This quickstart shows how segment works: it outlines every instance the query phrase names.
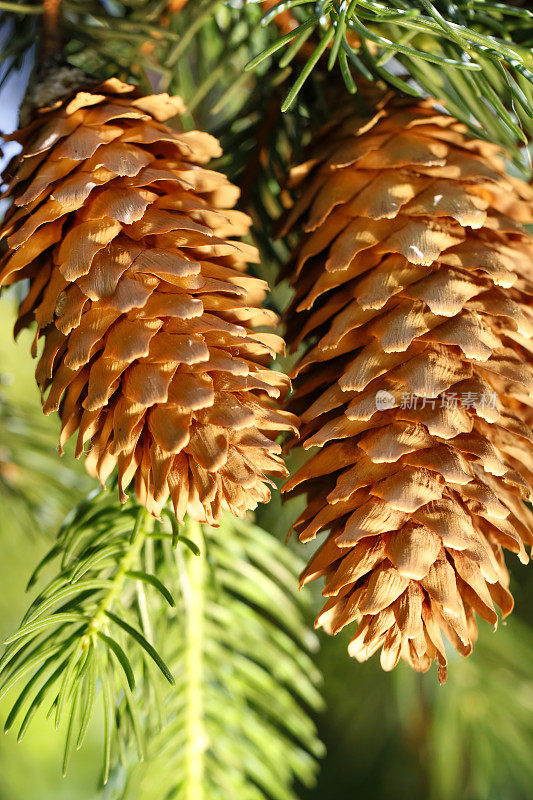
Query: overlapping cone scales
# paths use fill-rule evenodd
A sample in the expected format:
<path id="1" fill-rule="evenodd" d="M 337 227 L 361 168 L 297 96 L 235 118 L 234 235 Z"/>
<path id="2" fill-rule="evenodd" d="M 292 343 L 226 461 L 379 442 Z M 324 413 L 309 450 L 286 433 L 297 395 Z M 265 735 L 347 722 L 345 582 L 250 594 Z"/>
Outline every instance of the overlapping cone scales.
<path id="1" fill-rule="evenodd" d="M 54 108 L 43 111 L 32 125 L 14 136 L 23 144 L 22 156 L 12 164 L 9 191 L 15 201 L 1 232 L 9 247 L 1 262 L 0 285 L 6 285 L 29 277 L 30 291 L 21 306 L 17 329 L 37 321 L 36 344 L 42 336 L 44 344 L 36 372 L 46 414 L 59 409 L 62 422 L 61 443 L 77 432 L 77 454 L 87 449 L 87 467 L 104 483 L 117 464 L 121 498 L 133 479 L 138 497 L 156 515 L 170 494 L 180 521 L 186 513 L 213 524 L 225 508 L 240 516 L 268 497 L 271 478 L 286 474 L 275 439 L 281 431 L 295 427 L 292 414 L 278 410 L 272 402 L 287 390 L 288 378 L 267 368 L 273 356 L 284 347 L 276 335 L 253 330 L 275 322 L 275 315 L 259 307 L 268 285 L 243 273 L 247 260 L 257 260 L 256 250 L 238 239 L 249 230 L 249 217 L 232 209 L 239 193 L 224 176 L 204 166 L 211 157 L 221 155 L 217 140 L 203 132 L 178 133 L 162 123 L 181 110 L 181 100 L 163 95 L 143 98 L 131 87 L 112 79 L 93 91 L 83 91 Z"/>
<path id="2" fill-rule="evenodd" d="M 328 538 L 302 575 L 303 583 L 324 576 L 327 601 L 316 623 L 333 634 L 356 619 L 360 623 L 348 649 L 360 661 L 381 649 L 381 664 L 391 670 L 401 657 L 423 672 L 437 659 L 443 681 L 447 664 L 441 636 L 443 632 L 462 655 L 469 655 L 476 637 L 476 613 L 496 626 L 498 605 L 505 615 L 513 609 L 502 547 L 527 560 L 524 545 L 533 543 L 533 518 L 526 505 L 533 483 L 532 389 L 533 245 L 523 224 L 532 221 L 532 190 L 523 183 L 505 175 L 503 161 L 493 146 L 466 138 L 463 126 L 424 103 L 382 106 L 371 121 L 352 117 L 328 130 L 316 144 L 308 162 L 294 170 L 293 182 L 301 191 L 287 224 L 291 228 L 303 214 L 305 233 L 291 265 L 297 297 L 288 315 L 289 341 L 308 345 L 297 367 L 293 409 L 303 416 L 303 448 L 319 448 L 285 487 L 307 495 L 308 505 L 294 526 L 304 542 L 327 530 Z"/>

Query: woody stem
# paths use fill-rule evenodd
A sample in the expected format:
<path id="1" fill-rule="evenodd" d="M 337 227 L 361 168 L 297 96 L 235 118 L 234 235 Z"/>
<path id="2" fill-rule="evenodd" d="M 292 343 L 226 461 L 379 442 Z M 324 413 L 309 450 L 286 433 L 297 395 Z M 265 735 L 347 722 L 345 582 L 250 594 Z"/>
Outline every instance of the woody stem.
<path id="1" fill-rule="evenodd" d="M 61 39 L 59 19 L 60 0 L 43 0 L 43 31 L 42 56 L 42 63 L 48 65 L 58 58 L 61 50 Z"/>

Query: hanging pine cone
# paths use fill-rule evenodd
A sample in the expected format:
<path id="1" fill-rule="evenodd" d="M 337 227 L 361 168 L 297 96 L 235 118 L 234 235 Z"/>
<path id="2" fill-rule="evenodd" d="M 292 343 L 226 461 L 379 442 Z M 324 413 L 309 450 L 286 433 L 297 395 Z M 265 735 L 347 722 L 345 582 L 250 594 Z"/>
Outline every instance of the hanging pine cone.
<path id="1" fill-rule="evenodd" d="M 304 235 L 290 266 L 297 295 L 288 316 L 289 340 L 295 346 L 305 341 L 306 349 L 297 366 L 293 410 L 301 414 L 303 448 L 321 448 L 287 483 L 285 490 L 308 495 L 308 505 L 294 526 L 303 543 L 328 530 L 329 536 L 302 574 L 302 584 L 324 575 L 326 603 L 316 622 L 332 635 L 356 619 L 360 623 L 347 650 L 361 662 L 381 648 L 381 665 L 388 671 L 402 658 L 423 672 L 437 659 L 441 681 L 447 677 L 442 631 L 464 657 L 470 653 L 477 634 L 475 612 L 496 627 L 495 603 L 506 616 L 513 608 L 502 548 L 507 548 L 527 562 L 524 544 L 533 544 L 533 516 L 522 501 L 530 499 L 533 482 L 532 412 L 533 240 L 520 224 L 532 221 L 532 191 L 526 184 L 507 175 L 496 147 L 465 137 L 465 127 L 427 103 L 383 103 L 371 120 L 352 117 L 328 129 L 316 142 L 309 161 L 294 170 L 292 178 L 300 193 L 286 226 L 289 230 L 305 214 Z"/>
<path id="2" fill-rule="evenodd" d="M 22 153 L 12 164 L 9 192 L 15 201 L 1 232 L 9 247 L 1 263 L 0 286 L 29 278 L 29 292 L 21 306 L 16 331 L 36 321 L 34 356 L 40 336 L 45 342 L 36 372 L 46 414 L 59 410 L 62 423 L 60 446 L 77 431 L 77 457 L 88 444 L 87 467 L 104 484 L 117 464 L 121 500 L 133 479 L 138 498 L 156 516 L 170 493 L 179 521 L 186 512 L 201 521 L 216 522 L 224 508 L 239 516 L 269 498 L 269 478 L 286 474 L 274 437 L 294 426 L 294 418 L 269 402 L 287 390 L 288 378 L 267 368 L 273 355 L 284 348 L 280 337 L 252 329 L 275 322 L 275 314 L 259 307 L 268 288 L 264 281 L 243 274 L 247 260 L 257 260 L 256 249 L 236 240 L 249 230 L 250 218 L 232 209 L 239 192 L 222 174 L 203 168 L 208 159 L 221 153 L 217 140 L 202 131 L 179 133 L 161 123 L 181 110 L 181 100 L 163 95 L 143 97 L 132 87 L 111 79 L 95 90 L 81 91 L 55 107 L 42 110 L 32 125 L 13 136 L 24 145 Z"/>

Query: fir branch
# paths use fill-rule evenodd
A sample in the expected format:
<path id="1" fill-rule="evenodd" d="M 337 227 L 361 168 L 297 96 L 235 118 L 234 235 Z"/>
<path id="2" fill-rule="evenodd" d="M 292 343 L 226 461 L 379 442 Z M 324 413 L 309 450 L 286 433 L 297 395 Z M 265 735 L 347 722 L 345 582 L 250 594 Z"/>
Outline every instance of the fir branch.
<path id="1" fill-rule="evenodd" d="M 18 739 L 22 739 L 39 708 L 47 706 L 56 726 L 65 725 L 63 771 L 67 770 L 72 750 L 82 746 L 99 698 L 104 718 L 104 783 L 117 759 L 130 765 L 122 796 L 150 798 L 156 789 L 177 800 L 215 800 L 220 785 L 233 796 L 255 800 L 277 796 L 293 798 L 293 781 L 312 783 L 316 759 L 322 752 L 309 712 L 322 704 L 316 688 L 319 676 L 308 654 L 316 643 L 305 627 L 304 609 L 297 594 L 295 576 L 301 565 L 287 548 L 252 523 L 226 518 L 219 530 L 188 521 L 183 533 L 174 531 L 168 513 L 158 522 L 133 501 L 121 508 L 110 494 L 100 491 L 87 497 L 66 520 L 53 547 L 37 567 L 29 581 L 30 589 L 55 562 L 60 568 L 32 602 L 17 631 L 9 639 L 0 663 L 0 697 L 22 684 L 5 721 L 5 732 L 18 724 Z M 147 765 L 133 764 L 130 742 Z"/>
<path id="2" fill-rule="evenodd" d="M 170 526 L 152 519 L 143 508 L 132 502 L 121 508 L 110 494 L 99 492 L 90 496 L 77 507 L 61 528 L 56 545 L 43 559 L 30 579 L 29 588 L 34 585 L 43 569 L 59 560 L 59 572 L 33 600 L 19 628 L 6 642 L 7 648 L 0 661 L 0 696 L 4 696 L 24 677 L 25 682 L 4 724 L 7 732 L 22 715 L 18 738 L 23 737 L 33 716 L 45 702 L 51 702 L 48 713 L 54 715 L 56 728 L 67 717 L 64 771 L 67 767 L 72 744 L 81 747 L 101 687 L 105 724 L 103 781 L 107 780 L 114 758 L 134 739 L 140 757 L 144 754 L 143 709 L 139 702 L 138 675 L 153 682 L 154 672 L 172 683 L 173 677 L 161 656 L 147 636 L 145 611 L 137 601 L 139 586 L 147 585 L 162 599 L 166 607 L 174 603 L 171 594 L 155 575 L 146 571 L 145 554 L 150 542 L 170 539 Z"/>
<path id="3" fill-rule="evenodd" d="M 304 609 L 295 589 L 294 574 L 300 566 L 295 556 L 273 537 L 249 521 L 239 521 L 226 517 L 218 530 L 187 521 L 187 535 L 198 544 L 199 557 L 184 549 L 175 550 L 173 570 L 181 588 L 175 610 L 162 613 L 158 620 L 158 640 L 164 643 L 164 654 L 176 678 L 176 686 L 169 690 L 165 703 L 169 713 L 168 725 L 158 733 L 147 730 L 148 756 L 143 764 L 132 765 L 120 797 L 124 800 L 148 800 L 156 795 L 172 800 L 220 800 L 230 797 L 251 800 L 279 797 L 294 800 L 294 780 L 309 785 L 314 779 L 316 758 L 323 753 L 307 711 L 322 706 L 316 687 L 319 676 L 308 655 L 316 642 L 304 625 Z M 175 583 L 169 572 L 165 582 Z"/>

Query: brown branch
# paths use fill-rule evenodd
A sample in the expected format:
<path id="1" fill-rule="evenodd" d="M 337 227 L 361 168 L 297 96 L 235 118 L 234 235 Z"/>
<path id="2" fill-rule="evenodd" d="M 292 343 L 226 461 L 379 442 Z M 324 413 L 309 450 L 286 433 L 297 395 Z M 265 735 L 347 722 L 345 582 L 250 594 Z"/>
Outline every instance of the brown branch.
<path id="1" fill-rule="evenodd" d="M 275 93 L 271 99 L 261 123 L 256 134 L 256 142 L 245 169 L 239 183 L 241 190 L 241 208 L 249 208 L 252 194 L 262 167 L 265 163 L 270 145 L 270 140 L 281 115 L 280 100 L 279 96 Z"/>
<path id="2" fill-rule="evenodd" d="M 41 56 L 43 69 L 61 59 L 61 37 L 59 19 L 60 0 L 43 0 L 43 35 Z"/>

